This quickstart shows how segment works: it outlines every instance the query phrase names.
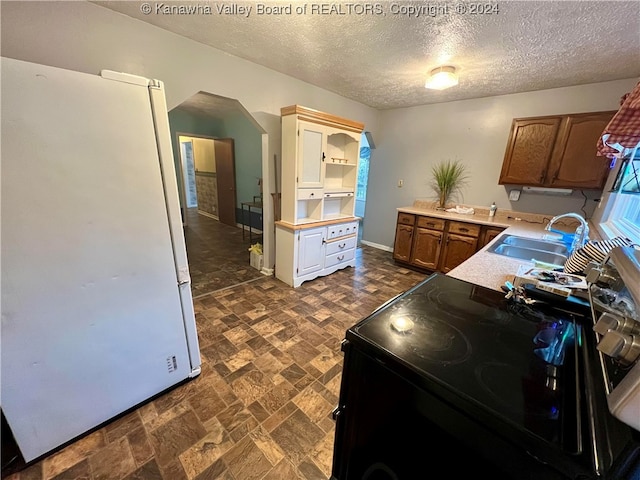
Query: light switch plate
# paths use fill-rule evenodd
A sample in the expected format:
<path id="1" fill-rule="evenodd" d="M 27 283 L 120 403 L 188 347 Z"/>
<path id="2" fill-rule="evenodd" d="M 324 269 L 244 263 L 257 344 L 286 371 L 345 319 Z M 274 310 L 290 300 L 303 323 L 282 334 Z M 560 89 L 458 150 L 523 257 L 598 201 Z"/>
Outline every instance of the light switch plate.
<path id="1" fill-rule="evenodd" d="M 518 201 L 520 196 L 521 191 L 519 190 L 511 190 L 509 194 L 509 200 L 514 201 Z"/>

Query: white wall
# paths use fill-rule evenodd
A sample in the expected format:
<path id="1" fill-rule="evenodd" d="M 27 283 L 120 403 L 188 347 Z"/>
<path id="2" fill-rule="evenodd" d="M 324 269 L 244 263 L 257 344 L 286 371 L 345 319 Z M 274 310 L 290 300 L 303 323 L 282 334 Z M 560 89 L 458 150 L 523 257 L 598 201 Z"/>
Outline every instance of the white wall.
<path id="1" fill-rule="evenodd" d="M 259 122 L 267 118 L 263 127 L 269 135 L 268 151 L 264 156 L 263 170 L 265 197 L 269 198 L 274 187 L 271 175 L 274 154 L 280 156 L 280 129 L 269 119 L 279 119 L 281 107 L 298 104 L 365 123 L 367 129 L 375 132 L 378 111 L 311 85 L 145 23 L 91 3 L 74 1 L 34 2 L 17 2 L 1 1 L 1 51 L 2 56 L 94 74 L 105 68 L 162 80 L 166 89 L 167 105 L 170 110 L 197 92 L 204 91 L 238 100 Z M 265 266 L 272 266 L 274 261 L 273 230 L 267 229 L 265 241 Z M 264 214 L 265 222 L 273 221 L 272 205 L 266 204 Z"/>
<path id="2" fill-rule="evenodd" d="M 621 96 L 634 88 L 638 78 L 601 83 L 415 107 L 381 111 L 378 133 L 375 137 L 376 149 L 372 151 L 363 239 L 371 243 L 391 247 L 394 241 L 394 228 L 398 207 L 411 205 L 416 198 L 435 199 L 433 192 L 429 186 L 431 166 L 439 160 L 459 159 L 467 165 L 471 179 L 458 203 L 488 207 L 494 200 L 499 208 L 553 215 L 572 211 L 580 213 L 585 198 L 576 190 L 571 197 L 523 194 L 517 202 L 509 202 L 508 193 L 514 186 L 498 186 L 498 179 L 513 118 L 597 111 L 618 110 Z M 585 191 L 588 199 L 586 207 L 589 216 L 593 211 L 601 192 Z M 402 188 L 396 187 L 399 179 L 405 180 Z"/>

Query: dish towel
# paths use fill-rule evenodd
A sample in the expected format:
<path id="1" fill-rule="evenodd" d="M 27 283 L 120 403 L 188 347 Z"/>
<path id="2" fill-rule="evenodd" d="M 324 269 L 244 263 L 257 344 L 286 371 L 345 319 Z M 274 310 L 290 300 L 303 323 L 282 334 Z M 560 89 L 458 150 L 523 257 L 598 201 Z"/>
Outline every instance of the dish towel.
<path id="1" fill-rule="evenodd" d="M 466 207 L 457 206 L 452 208 L 446 209 L 446 212 L 449 212 L 463 214 L 473 214 L 475 213 L 473 208 L 471 207 L 466 208 Z"/>
<path id="2" fill-rule="evenodd" d="M 593 261 L 599 264 L 603 263 L 609 253 L 614 247 L 623 246 L 630 246 L 635 244 L 630 239 L 622 237 L 616 237 L 610 240 L 595 241 L 595 240 L 588 241 L 584 246 L 577 249 L 573 252 L 565 263 L 563 270 L 565 273 L 582 274 L 586 268 L 589 262 Z"/>

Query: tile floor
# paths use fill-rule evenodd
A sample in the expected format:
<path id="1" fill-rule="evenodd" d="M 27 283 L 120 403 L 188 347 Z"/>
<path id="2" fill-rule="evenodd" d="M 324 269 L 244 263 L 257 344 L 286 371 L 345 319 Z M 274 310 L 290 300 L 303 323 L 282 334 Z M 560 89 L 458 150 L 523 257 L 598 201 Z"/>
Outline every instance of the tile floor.
<path id="1" fill-rule="evenodd" d="M 219 222 L 208 217 L 198 214 L 197 209 L 191 208 L 186 211 L 185 241 L 187 245 L 189 265 L 192 284 L 192 293 L 195 297 L 264 276 L 258 270 L 250 266 L 250 253 L 248 249 L 250 245 L 248 231 L 243 238 L 242 230 Z M 253 234 L 252 238 L 253 244 L 262 240 Z"/>
<path id="2" fill-rule="evenodd" d="M 390 253 L 364 246 L 357 249 L 357 266 L 308 282 L 294 290 L 273 277 L 267 277 L 250 268 L 248 254 L 238 262 L 248 247 L 248 240 L 243 244 L 241 231 L 228 232 L 236 241 L 221 242 L 215 225 L 199 218 L 187 231 L 187 247 L 194 280 L 194 303 L 202 357 L 202 375 L 173 389 L 25 469 L 2 477 L 11 480 L 186 480 L 328 480 L 331 471 L 334 427 L 331 412 L 338 399 L 342 362 L 340 346 L 345 330 L 385 301 L 424 279 L 426 275 L 395 266 Z M 225 281 L 230 278 L 241 283 L 231 287 Z"/>

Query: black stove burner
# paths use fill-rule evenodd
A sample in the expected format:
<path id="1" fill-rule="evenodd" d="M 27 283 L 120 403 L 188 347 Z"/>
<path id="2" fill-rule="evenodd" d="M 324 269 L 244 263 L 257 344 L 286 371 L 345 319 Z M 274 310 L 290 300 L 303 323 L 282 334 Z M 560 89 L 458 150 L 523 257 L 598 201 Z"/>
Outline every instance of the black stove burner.
<path id="1" fill-rule="evenodd" d="M 419 357 L 425 360 L 439 363 L 443 365 L 457 364 L 466 361 L 471 354 L 471 346 L 469 341 L 461 331 L 443 321 L 425 316 L 418 315 L 414 316 L 410 315 L 409 318 L 414 318 L 414 335 L 411 336 L 409 341 L 411 350 Z"/>
<path id="2" fill-rule="evenodd" d="M 496 308 L 495 302 L 491 301 L 486 305 L 479 301 L 479 299 L 472 296 L 461 297 L 460 293 L 457 289 L 443 288 L 436 284 L 431 286 L 427 291 L 420 294 L 416 292 L 416 295 L 424 295 L 438 312 L 447 315 L 455 316 L 461 318 L 468 318 L 472 316 L 479 322 L 485 324 L 497 324 L 504 325 L 510 322 L 510 317 L 508 313 Z"/>

